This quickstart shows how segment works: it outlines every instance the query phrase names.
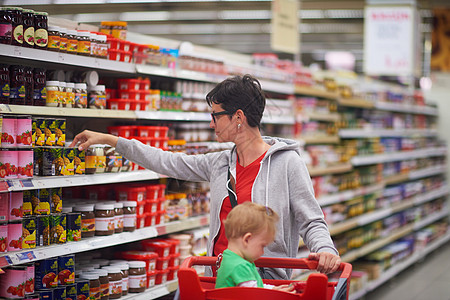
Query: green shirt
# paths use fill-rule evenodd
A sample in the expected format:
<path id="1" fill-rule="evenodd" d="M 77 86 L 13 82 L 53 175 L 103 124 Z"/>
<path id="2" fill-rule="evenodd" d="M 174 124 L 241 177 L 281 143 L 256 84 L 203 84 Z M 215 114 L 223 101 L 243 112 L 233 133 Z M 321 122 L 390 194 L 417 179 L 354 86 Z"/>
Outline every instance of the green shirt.
<path id="1" fill-rule="evenodd" d="M 243 282 L 250 281 L 257 281 L 257 287 L 264 288 L 262 280 L 254 263 L 249 262 L 227 248 L 223 253 L 221 265 L 217 273 L 216 283 L 215 288 L 233 287 L 238 285 Z"/>

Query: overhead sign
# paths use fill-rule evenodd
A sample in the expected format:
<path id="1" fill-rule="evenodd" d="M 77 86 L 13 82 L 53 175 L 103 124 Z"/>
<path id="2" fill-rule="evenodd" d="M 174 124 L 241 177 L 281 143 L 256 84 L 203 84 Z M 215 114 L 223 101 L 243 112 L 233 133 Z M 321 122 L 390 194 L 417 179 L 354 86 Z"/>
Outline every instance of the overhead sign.
<path id="1" fill-rule="evenodd" d="M 414 51 L 414 8 L 411 6 L 366 6 L 365 10 L 364 43 L 364 72 L 369 75 L 395 75 L 399 76 L 412 75 L 414 71 L 414 62 L 415 58 Z"/>
<path id="2" fill-rule="evenodd" d="M 300 46 L 299 20 L 298 13 L 299 7 L 298 0 L 272 0 L 272 19 L 271 46 L 273 50 L 295 54 L 299 53 Z"/>

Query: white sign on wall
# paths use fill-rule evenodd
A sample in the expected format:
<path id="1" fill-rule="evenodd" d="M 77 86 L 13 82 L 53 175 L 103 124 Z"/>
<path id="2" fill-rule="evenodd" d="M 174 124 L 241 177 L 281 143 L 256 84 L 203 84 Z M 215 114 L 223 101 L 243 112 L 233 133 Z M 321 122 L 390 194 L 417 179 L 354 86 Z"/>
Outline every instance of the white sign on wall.
<path id="1" fill-rule="evenodd" d="M 388 6 L 384 7 L 374 6 L 366 6 L 365 11 L 364 36 L 364 72 L 369 75 L 397 75 L 399 76 L 412 75 L 414 70 L 414 61 L 415 57 L 414 53 L 414 8 L 411 6 Z"/>
<path id="2" fill-rule="evenodd" d="M 273 50 L 287 52 L 287 53 L 298 54 L 300 46 L 300 34 L 298 29 L 299 23 L 299 19 L 298 15 L 299 5 L 298 0 L 272 0 L 272 18 L 271 47 Z"/>

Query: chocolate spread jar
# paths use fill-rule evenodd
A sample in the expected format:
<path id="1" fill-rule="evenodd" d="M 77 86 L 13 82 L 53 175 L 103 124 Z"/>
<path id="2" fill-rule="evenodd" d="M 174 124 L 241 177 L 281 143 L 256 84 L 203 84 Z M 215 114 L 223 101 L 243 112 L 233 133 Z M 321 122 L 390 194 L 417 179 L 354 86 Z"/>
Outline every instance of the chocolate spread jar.
<path id="1" fill-rule="evenodd" d="M 114 210 L 114 204 L 99 203 L 95 205 L 94 214 L 95 212 L 95 235 L 103 236 L 110 235 L 114 234 L 114 221 L 115 217 Z"/>
<path id="2" fill-rule="evenodd" d="M 114 233 L 119 233 L 123 232 L 124 227 L 123 214 L 123 203 L 119 202 L 115 202 L 117 203 L 114 203 L 114 211 L 115 215 L 114 224 Z"/>
<path id="3" fill-rule="evenodd" d="M 86 204 L 84 205 L 78 205 L 73 208 L 74 211 L 82 213 L 81 214 L 81 237 L 84 238 L 89 237 L 93 237 L 95 234 L 95 222 L 94 205 Z"/>
<path id="4" fill-rule="evenodd" d="M 128 294 L 129 284 L 129 267 L 128 262 L 120 262 L 116 263 L 111 263 L 111 266 L 114 266 L 120 268 L 122 275 L 122 296 L 124 296 Z"/>
<path id="5" fill-rule="evenodd" d="M 87 274 L 92 273 L 99 275 L 100 289 L 100 300 L 108 300 L 109 298 L 109 282 L 108 271 L 104 269 L 94 269 L 94 270 L 87 272 L 89 273 Z"/>
<path id="6" fill-rule="evenodd" d="M 143 261 L 131 261 L 127 264 L 129 264 L 129 292 L 132 293 L 140 293 L 145 291 L 147 283 L 147 279 L 145 267 L 146 267 L 146 263 Z"/>
<path id="7" fill-rule="evenodd" d="M 100 298 L 100 286 L 99 275 L 97 274 L 84 272 L 81 274 L 81 278 L 84 279 L 89 280 L 89 291 L 90 299 L 99 300 Z"/>
<path id="8" fill-rule="evenodd" d="M 109 299 L 117 299 L 121 297 L 122 295 L 122 277 L 120 268 L 116 266 L 108 266 L 101 268 L 108 271 L 109 285 Z"/>
<path id="9" fill-rule="evenodd" d="M 136 212 L 137 202 L 131 201 L 122 201 L 123 205 L 124 221 L 124 231 L 134 231 L 136 228 L 136 217 L 137 219 Z"/>

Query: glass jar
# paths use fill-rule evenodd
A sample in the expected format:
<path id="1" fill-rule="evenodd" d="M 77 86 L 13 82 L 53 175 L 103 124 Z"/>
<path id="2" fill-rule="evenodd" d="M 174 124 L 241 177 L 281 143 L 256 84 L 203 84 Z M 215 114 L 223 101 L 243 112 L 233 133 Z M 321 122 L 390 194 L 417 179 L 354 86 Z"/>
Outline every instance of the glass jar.
<path id="1" fill-rule="evenodd" d="M 24 67 L 22 66 L 14 65 L 10 67 L 10 104 L 21 105 L 25 104 L 25 92 L 24 71 Z"/>
<path id="2" fill-rule="evenodd" d="M 136 212 L 137 202 L 133 201 L 123 201 L 124 223 L 124 231 L 129 232 L 133 231 L 136 229 L 136 225 L 137 217 Z"/>
<path id="3" fill-rule="evenodd" d="M 75 30 L 67 30 L 67 37 L 68 41 L 67 46 L 67 53 L 73 54 L 77 54 L 78 44 L 77 31 Z"/>
<path id="4" fill-rule="evenodd" d="M 9 69 L 7 65 L 0 65 L 0 103 L 5 104 L 9 104 L 10 90 L 10 74 Z"/>
<path id="5" fill-rule="evenodd" d="M 21 46 L 23 45 L 23 17 L 22 13 L 23 9 L 19 7 L 8 7 L 6 8 L 9 14 L 11 22 L 12 37 L 11 42 L 12 45 Z"/>
<path id="6" fill-rule="evenodd" d="M 34 46 L 34 10 L 28 9 L 23 9 L 22 13 L 23 17 L 23 46 L 26 47 L 33 48 Z"/>
<path id="7" fill-rule="evenodd" d="M 76 83 L 75 86 L 75 94 L 74 107 L 77 108 L 87 108 L 87 85 L 84 83 Z"/>
<path id="8" fill-rule="evenodd" d="M 25 93 L 25 105 L 33 105 L 34 82 L 34 77 L 33 70 L 31 67 L 26 67 L 24 70 Z"/>
<path id="9" fill-rule="evenodd" d="M 97 34 L 93 33 L 90 33 L 91 46 L 90 47 L 90 56 L 95 57 L 97 57 L 98 46 L 97 39 Z"/>
<path id="10" fill-rule="evenodd" d="M 99 34 L 98 36 L 97 34 L 97 57 L 102 58 L 107 58 L 108 52 L 107 36 Z"/>
<path id="11" fill-rule="evenodd" d="M 95 235 L 103 236 L 110 235 L 114 234 L 114 220 L 115 216 L 114 211 L 114 204 L 99 203 L 95 205 L 95 211 L 94 209 L 95 217 L 95 229 L 96 227 Z"/>
<path id="12" fill-rule="evenodd" d="M 131 261 L 127 264 L 129 264 L 129 292 L 132 293 L 140 293 L 145 291 L 146 287 L 147 278 L 146 273 L 146 262 L 142 261 Z"/>
<path id="13" fill-rule="evenodd" d="M 91 46 L 90 33 L 86 31 L 77 31 L 78 45 L 77 54 L 80 55 L 86 56 L 90 56 L 91 50 Z"/>
<path id="14" fill-rule="evenodd" d="M 104 269 L 95 269 L 91 271 L 88 271 L 88 273 L 91 273 L 99 275 L 100 289 L 100 300 L 108 300 L 109 298 L 109 282 L 108 271 Z"/>
<path id="15" fill-rule="evenodd" d="M 127 22 L 117 21 L 119 22 L 111 22 L 111 35 L 115 38 L 121 39 L 122 40 L 126 40 L 127 32 Z"/>
<path id="16" fill-rule="evenodd" d="M 48 13 L 44 12 L 35 12 L 34 21 L 35 35 L 34 42 L 35 48 L 42 49 L 47 49 L 48 41 Z"/>
<path id="17" fill-rule="evenodd" d="M 65 53 L 67 53 L 68 41 L 67 29 L 65 28 L 60 28 L 60 52 Z"/>
<path id="18" fill-rule="evenodd" d="M 48 47 L 47 49 L 52 51 L 59 52 L 60 50 L 61 37 L 61 33 L 60 32 L 61 28 L 57 26 L 48 26 Z"/>
<path id="19" fill-rule="evenodd" d="M 96 85 L 98 86 L 94 86 L 89 90 L 88 95 L 88 107 L 94 109 L 105 109 L 106 107 L 106 90 L 105 85 Z"/>
<path id="20" fill-rule="evenodd" d="M 121 262 L 115 263 L 111 262 L 111 266 L 113 266 L 117 267 L 121 270 L 122 278 L 122 296 L 124 296 L 128 294 L 129 286 L 129 266 L 127 261 L 123 262 Z"/>
<path id="21" fill-rule="evenodd" d="M 75 99 L 75 85 L 73 82 L 69 82 L 67 83 L 66 84 L 66 107 L 70 107 L 70 108 L 74 107 Z"/>
<path id="22" fill-rule="evenodd" d="M 114 222 L 114 233 L 119 233 L 123 232 L 123 225 L 124 227 L 123 220 L 123 203 L 119 202 L 115 202 L 117 203 L 114 203 L 114 213 L 115 217 Z"/>
<path id="23" fill-rule="evenodd" d="M 59 94 L 58 107 L 65 107 L 66 105 L 66 101 L 67 96 L 66 89 L 66 82 L 62 81 L 60 81 L 59 84 Z"/>
<path id="24" fill-rule="evenodd" d="M 90 295 L 89 299 L 95 299 L 95 300 L 99 299 L 98 295 L 100 295 L 100 287 L 99 274 L 92 273 L 83 271 L 80 277 L 82 279 L 90 280 L 89 281 L 89 295 Z"/>
<path id="25" fill-rule="evenodd" d="M 100 32 L 108 35 L 111 35 L 111 23 L 113 23 L 114 22 L 106 21 L 102 21 L 100 27 Z"/>
<path id="26" fill-rule="evenodd" d="M 39 68 L 35 68 L 33 74 L 34 72 L 34 82 L 33 101 L 33 105 L 36 106 L 45 106 L 46 104 L 47 95 L 46 82 L 46 73 L 45 69 Z"/>
<path id="27" fill-rule="evenodd" d="M 12 42 L 12 25 L 8 7 L 4 7 L 0 8 L 0 43 L 5 44 L 11 44 Z"/>
<path id="28" fill-rule="evenodd" d="M 86 205 L 79 205 L 75 206 L 73 210 L 81 213 L 81 234 L 82 238 L 91 237 L 95 236 L 95 222 L 94 205 L 88 204 L 84 204 Z"/>
<path id="29" fill-rule="evenodd" d="M 104 269 L 108 271 L 109 285 L 109 299 L 117 299 L 121 297 L 122 295 L 122 276 L 120 268 L 116 266 L 106 266 L 101 268 Z"/>

